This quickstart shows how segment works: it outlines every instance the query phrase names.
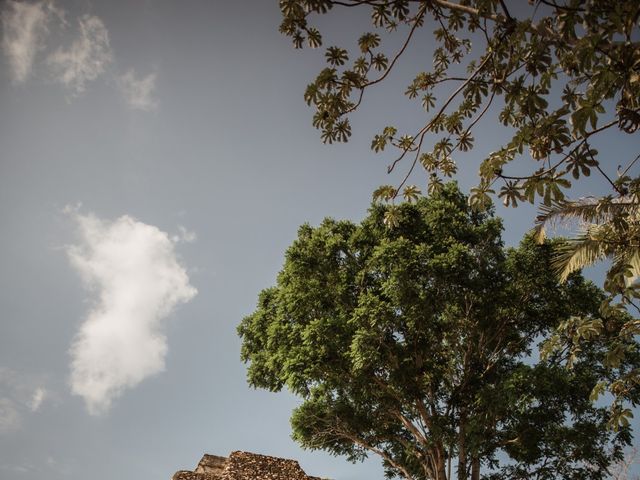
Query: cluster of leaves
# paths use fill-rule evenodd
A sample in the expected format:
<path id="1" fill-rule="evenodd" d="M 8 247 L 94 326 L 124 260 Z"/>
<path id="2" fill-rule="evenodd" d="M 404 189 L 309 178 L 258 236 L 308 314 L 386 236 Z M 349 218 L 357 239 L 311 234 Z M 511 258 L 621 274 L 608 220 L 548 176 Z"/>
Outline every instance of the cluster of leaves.
<path id="1" fill-rule="evenodd" d="M 572 273 L 605 258 L 611 258 L 612 262 L 604 286 L 608 296 L 602 300 L 599 311 L 601 319 L 573 318 L 563 323 L 542 352 L 546 354 L 563 349 L 573 352 L 582 351 L 584 341 L 603 333 L 604 328 L 603 319 L 609 323 L 610 340 L 608 348 L 607 363 L 616 368 L 624 358 L 630 344 L 640 333 L 640 320 L 628 316 L 625 321 L 613 320 L 630 310 L 637 316 L 640 312 L 640 286 L 637 280 L 640 275 L 640 181 L 629 181 L 630 189 L 624 197 L 589 198 L 578 201 L 564 201 L 543 209 L 538 219 L 537 233 L 539 242 L 545 238 L 545 227 L 554 223 L 579 220 L 582 224 L 581 231 L 577 236 L 565 242 L 558 248 L 552 266 L 562 281 L 566 280 Z M 632 412 L 623 406 L 626 399 L 640 388 L 640 370 L 631 369 L 609 382 L 601 382 L 594 392 L 594 400 L 607 389 L 614 397 L 611 422 L 614 428 L 628 420 Z M 568 366 L 572 366 L 572 356 L 568 357 Z"/>
<path id="2" fill-rule="evenodd" d="M 614 127 L 626 135 L 636 133 L 640 126 L 640 52 L 639 33 L 640 4 L 635 0 L 539 0 L 519 3 L 516 11 L 510 11 L 503 0 L 469 0 L 459 3 L 443 0 L 279 0 L 283 18 L 280 31 L 292 38 L 296 48 L 322 46 L 323 36 L 309 21 L 314 14 L 327 14 L 335 7 L 368 8 L 375 31 L 362 34 L 358 41 L 358 50 L 351 54 L 346 48 L 331 46 L 326 51 L 327 66 L 307 88 L 304 100 L 315 108 L 313 123 L 327 143 L 347 141 L 352 133 L 348 115 L 361 104 L 366 90 L 385 79 L 405 52 L 418 30 L 425 27 L 433 31 L 436 43 L 431 70 L 419 73 L 407 86 L 406 96 L 417 100 L 430 115 L 425 123 L 411 133 L 400 134 L 396 127 L 388 126 L 373 138 L 371 148 L 378 153 L 390 145 L 400 151 L 389 169 L 408 156 L 413 158 L 409 173 L 419 162 L 429 174 L 429 191 L 441 188 L 443 178 L 456 174 L 456 154 L 474 148 L 473 130 L 497 98 L 501 97 L 498 121 L 513 131 L 512 137 L 480 163 L 478 185 L 472 191 L 470 203 L 479 208 L 488 208 L 494 193 L 510 207 L 524 201 L 549 205 L 563 200 L 572 183 L 595 169 L 610 181 L 600 166 L 606 160 L 589 143 L 592 136 Z M 381 32 L 407 31 L 403 46 L 390 58 L 383 52 Z M 508 175 L 509 164 L 514 161 L 525 162 L 528 156 L 534 163 L 527 176 Z M 440 98 L 438 87 L 453 83 L 450 93 Z M 628 182 L 619 180 L 615 193 L 623 192 Z M 471 37 L 481 45 L 472 52 Z M 454 74 L 465 64 L 467 75 Z M 397 196 L 404 185 L 404 181 L 396 190 Z"/>
<path id="3" fill-rule="evenodd" d="M 545 224 L 573 218 L 587 223 L 577 237 L 562 245 L 554 266 L 565 280 L 570 272 L 607 257 L 614 261 L 604 284 L 609 297 L 602 301 L 602 318 L 637 307 L 640 270 L 640 177 L 630 174 L 640 158 L 635 152 L 600 153 L 593 145 L 598 134 L 637 135 L 640 129 L 640 3 L 636 0 L 533 0 L 508 4 L 501 0 L 320 0 L 281 0 L 281 32 L 293 38 L 295 48 L 322 46 L 322 34 L 311 24 L 312 18 L 342 7 L 368 10 L 375 31 L 362 34 L 357 53 L 331 46 L 326 53 L 327 66 L 307 88 L 304 100 L 315 109 L 313 125 L 321 130 L 323 142 L 347 141 L 352 133 L 348 115 L 359 107 L 367 90 L 386 79 L 421 29 L 434 32 L 433 64 L 410 81 L 404 94 L 420 103 L 428 118 L 412 132 L 403 133 L 389 125 L 373 138 L 370 148 L 377 153 L 391 147 L 396 153 L 388 171 L 408 160 L 407 173 L 399 185 L 385 185 L 374 191 L 374 200 L 391 203 L 384 216 L 387 227 L 398 227 L 400 207 L 393 200 L 415 201 L 423 194 L 419 187 L 406 184 L 415 167 L 421 164 L 427 175 L 427 194 L 441 191 L 446 179 L 457 175 L 459 154 L 474 149 L 474 129 L 487 114 L 498 109 L 497 119 L 509 137 L 480 162 L 478 184 L 470 191 L 469 204 L 479 210 L 490 208 L 496 196 L 507 206 L 516 207 L 522 202 L 541 205 L 538 233 L 542 241 Z M 611 189 L 611 195 L 584 200 L 568 200 L 568 192 L 577 181 L 596 172 Z M 615 397 L 613 412 L 625 411 L 621 404 L 640 383 L 640 372 L 632 371 L 606 386 Z M 394 54 L 384 54 L 383 37 L 403 35 L 403 44 Z M 619 324 L 618 337 L 622 343 L 637 333 L 637 320 Z M 577 340 L 566 348 L 579 348 L 581 336 L 558 334 L 558 338 Z M 611 177 L 607 167 L 626 163 L 618 167 L 618 178 Z M 610 345 L 612 354 L 619 351 L 617 342 Z"/>
<path id="4" fill-rule="evenodd" d="M 372 453 L 381 456 L 388 475 L 414 480 L 448 480 L 454 458 L 458 479 L 482 478 L 606 479 L 608 466 L 622 457 L 622 447 L 630 441 L 630 427 L 621 420 L 616 432 L 608 428 L 608 410 L 594 406 L 589 397 L 596 386 L 640 365 L 639 354 L 623 356 L 615 366 L 607 361 L 606 334 L 589 339 L 589 349 L 572 352 L 572 370 L 563 367 L 570 353 L 564 350 L 552 350 L 544 360 L 531 362 L 530 354 L 538 341 L 572 318 L 595 318 L 604 293 L 575 273 L 561 285 L 549 268 L 553 246 L 528 239 L 517 249 L 504 249 L 500 238 L 501 222 L 490 214 L 473 211 L 455 185 L 449 183 L 430 197 L 398 205 L 396 227 L 387 228 L 389 205 L 374 204 L 361 224 L 327 219 L 318 227 L 302 226 L 274 286 L 261 292 L 256 311 L 243 320 L 238 330 L 242 340 L 242 359 L 248 363 L 249 384 L 276 392 L 286 387 L 303 400 L 292 416 L 294 438 L 307 448 L 322 449 L 357 461 Z"/>

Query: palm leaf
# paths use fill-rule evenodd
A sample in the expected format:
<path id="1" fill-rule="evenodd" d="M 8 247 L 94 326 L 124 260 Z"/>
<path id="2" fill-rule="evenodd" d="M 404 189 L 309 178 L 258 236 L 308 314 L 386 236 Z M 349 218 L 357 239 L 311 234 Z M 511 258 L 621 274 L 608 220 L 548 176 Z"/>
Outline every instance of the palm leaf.
<path id="1" fill-rule="evenodd" d="M 631 252 L 630 258 L 628 259 L 628 263 L 630 266 L 634 277 L 633 280 L 640 276 L 640 249 L 636 248 Z"/>
<path id="2" fill-rule="evenodd" d="M 612 199 L 608 197 L 597 199 L 593 197 L 588 197 L 573 201 L 566 201 L 556 202 L 548 206 L 541 206 L 539 214 L 536 219 L 536 226 L 534 230 L 535 239 L 540 243 L 546 238 L 545 227 L 572 221 L 579 220 L 585 223 L 598 224 L 607 223 L 624 216 L 636 219 L 640 216 L 640 205 L 629 197 L 623 197 Z"/>
<path id="3" fill-rule="evenodd" d="M 604 242 L 598 232 L 602 227 L 594 225 L 590 227 L 582 234 L 574 238 L 568 240 L 557 248 L 555 257 L 552 261 L 552 267 L 558 274 L 561 282 L 564 282 L 571 273 L 593 264 L 603 259 L 612 254 L 611 246 L 608 242 Z"/>
<path id="4" fill-rule="evenodd" d="M 609 273 L 616 271 L 631 271 L 627 279 L 627 285 L 634 282 L 640 275 L 640 204 L 630 196 L 616 198 L 606 197 L 598 199 L 591 197 L 583 198 L 576 201 L 564 201 L 541 207 L 534 231 L 534 239 L 541 244 L 546 236 L 545 226 L 578 221 L 582 223 L 579 234 L 557 247 L 555 258 L 552 262 L 552 266 L 557 272 L 561 281 L 565 281 L 570 273 L 591 265 L 608 257 L 614 261 Z"/>

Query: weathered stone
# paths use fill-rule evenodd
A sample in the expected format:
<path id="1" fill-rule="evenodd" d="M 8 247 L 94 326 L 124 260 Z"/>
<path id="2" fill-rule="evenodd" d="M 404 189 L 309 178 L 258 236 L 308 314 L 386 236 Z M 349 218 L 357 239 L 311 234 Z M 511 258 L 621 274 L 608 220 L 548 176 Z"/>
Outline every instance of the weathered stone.
<path id="1" fill-rule="evenodd" d="M 172 480 L 218 480 L 220 477 L 216 475 L 204 473 L 198 473 L 190 471 L 178 471 L 173 475 Z"/>
<path id="2" fill-rule="evenodd" d="M 322 480 L 318 477 L 307 476 L 297 461 L 240 451 L 233 451 L 228 458 L 205 454 L 194 471 L 177 471 L 171 480 Z"/>
<path id="3" fill-rule="evenodd" d="M 227 461 L 226 457 L 205 454 L 200 461 L 198 465 L 194 471 L 196 473 L 205 473 L 217 475 L 221 475 L 225 467 Z"/>

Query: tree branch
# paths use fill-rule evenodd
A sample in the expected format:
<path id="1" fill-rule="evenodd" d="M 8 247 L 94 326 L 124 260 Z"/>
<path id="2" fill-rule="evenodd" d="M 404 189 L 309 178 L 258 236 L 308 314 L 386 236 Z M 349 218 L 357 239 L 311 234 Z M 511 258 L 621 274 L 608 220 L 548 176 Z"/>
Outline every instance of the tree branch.
<path id="1" fill-rule="evenodd" d="M 419 131 L 415 137 L 421 137 L 419 145 L 420 146 L 424 136 L 433 125 L 439 119 L 450 104 L 461 91 L 477 76 L 492 57 L 492 54 L 488 54 L 486 57 L 476 69 L 451 95 L 443 105 L 435 116 Z M 403 159 L 407 152 L 412 151 L 409 149 L 405 149 L 403 153 L 387 168 L 387 173 L 391 173 L 397 164 Z M 415 164 L 417 160 L 414 160 L 414 167 Z M 418 149 L 418 155 L 420 150 Z"/>
<path id="2" fill-rule="evenodd" d="M 501 174 L 496 174 L 496 177 L 507 180 L 527 180 L 535 178 L 539 178 L 550 173 L 552 171 L 556 169 L 574 153 L 578 148 L 587 143 L 587 139 L 593 135 L 611 127 L 617 124 L 616 119 L 598 128 L 586 133 L 581 139 L 577 139 L 565 145 L 567 147 L 576 141 L 580 140 L 580 142 L 552 166 L 541 172 L 530 176 L 510 176 Z"/>
<path id="3" fill-rule="evenodd" d="M 494 21 L 498 21 L 498 17 L 495 15 L 489 15 L 481 14 L 479 10 L 468 6 L 455 3 L 444 0 L 433 0 L 433 4 L 434 3 L 444 8 L 448 9 L 462 12 L 473 15 L 478 17 L 490 19 Z"/>
<path id="4" fill-rule="evenodd" d="M 588 142 L 585 139 L 585 144 L 587 147 L 587 151 L 592 160 L 592 161 L 596 163 L 596 168 L 604 177 L 610 184 L 615 191 L 621 196 L 624 196 L 624 194 L 618 187 L 611 179 L 602 169 L 600 166 L 599 162 L 595 159 L 592 153 Z"/>

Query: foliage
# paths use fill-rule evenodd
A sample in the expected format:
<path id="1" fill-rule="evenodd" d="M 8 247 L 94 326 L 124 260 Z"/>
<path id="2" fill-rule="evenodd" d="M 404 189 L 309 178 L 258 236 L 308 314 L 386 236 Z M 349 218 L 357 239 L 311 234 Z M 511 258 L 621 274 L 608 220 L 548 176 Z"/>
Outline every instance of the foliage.
<path id="1" fill-rule="evenodd" d="M 409 81 L 405 94 L 427 112 L 426 121 L 407 133 L 390 124 L 374 137 L 370 146 L 374 152 L 396 151 L 388 171 L 407 161 L 406 174 L 398 185 L 386 185 L 374 191 L 374 199 L 393 203 L 396 198 L 415 201 L 422 191 L 407 183 L 416 166 L 422 166 L 427 174 L 427 194 L 443 189 L 444 180 L 457 174 L 461 154 L 474 148 L 474 131 L 486 120 L 505 126 L 506 139 L 479 163 L 477 185 L 471 189 L 470 204 L 478 210 L 489 208 L 497 195 L 508 208 L 524 202 L 541 205 L 538 232 L 543 239 L 543 225 L 575 217 L 587 223 L 577 237 L 563 245 L 555 264 L 564 275 L 604 258 L 613 259 L 613 266 L 607 273 L 605 288 L 609 295 L 600 314 L 628 308 L 638 296 L 640 229 L 637 213 L 640 206 L 640 178 L 632 174 L 640 156 L 628 151 L 600 152 L 593 145 L 605 130 L 610 139 L 640 133 L 640 3 L 636 0 L 534 0 L 515 2 L 500 0 L 280 0 L 282 33 L 292 38 L 295 48 L 322 46 L 322 33 L 312 25 L 314 18 L 345 7 L 369 12 L 373 30 L 360 35 L 357 50 L 333 46 L 326 50 L 326 66 L 306 89 L 305 101 L 316 110 L 312 121 L 326 143 L 347 141 L 351 134 L 350 115 L 361 106 L 367 92 L 388 78 L 414 44 L 425 45 L 424 32 L 433 32 L 432 64 Z M 570 188 L 593 173 L 600 176 L 612 194 L 573 201 L 568 199 Z M 626 339 L 638 333 L 638 320 L 620 325 L 619 335 Z M 623 393 L 640 385 L 640 373 L 625 378 L 626 388 L 616 390 Z M 394 205 L 387 210 L 386 226 L 396 227 L 398 210 Z M 385 51 L 385 41 L 392 42 L 395 35 L 401 36 L 401 46 L 394 52 Z M 618 165 L 616 179 L 610 169 Z"/>
<path id="2" fill-rule="evenodd" d="M 638 464 L 638 451 L 636 447 L 626 452 L 624 459 L 615 464 L 611 469 L 611 480 L 640 480 L 640 475 L 637 474 L 633 475 L 633 467 Z"/>
<path id="3" fill-rule="evenodd" d="M 395 227 L 387 228 L 389 206 L 374 204 L 362 224 L 326 219 L 317 229 L 304 224 L 289 250 L 275 286 L 260 292 L 257 310 L 243 320 L 238 330 L 242 340 L 242 359 L 248 363 L 249 384 L 273 391 L 288 389 L 303 400 L 292 416 L 293 437 L 307 448 L 321 449 L 359 461 L 371 452 L 381 457 L 388 475 L 417 480 L 449 480 L 454 459 L 458 479 L 479 479 L 481 467 L 486 478 L 603 479 L 609 464 L 622 459 L 622 447 L 630 441 L 630 426 L 622 422 L 616 432 L 608 428 L 607 410 L 595 407 L 589 397 L 596 385 L 618 377 L 638 363 L 637 351 L 622 358 L 616 367 L 605 364 L 607 335 L 594 336 L 585 350 L 552 350 L 543 361 L 531 361 L 537 343 L 569 318 L 595 318 L 603 293 L 576 273 L 560 285 L 548 268 L 552 250 L 550 244 L 538 245 L 529 237 L 518 249 L 504 250 L 500 237 L 501 222 L 489 213 L 473 211 L 455 185 L 449 183 L 430 197 L 396 206 Z M 563 367 L 571 355 L 572 369 Z M 638 350 L 633 342 L 624 346 Z"/>
<path id="4" fill-rule="evenodd" d="M 640 306 L 636 303 L 640 296 L 640 286 L 637 281 L 640 274 L 640 216 L 637 186 L 632 195 L 617 198 L 585 199 L 573 202 L 566 201 L 544 208 L 538 219 L 537 233 L 541 241 L 545 234 L 545 226 L 575 220 L 582 222 L 581 233 L 558 247 L 552 265 L 559 274 L 561 280 L 566 280 L 571 273 L 606 257 L 613 260 L 604 287 L 609 294 L 600 304 L 600 317 L 608 318 L 630 309 L 640 314 Z M 545 352 L 565 348 L 573 350 L 582 348 L 581 340 L 601 333 L 603 328 L 602 321 L 583 318 L 575 318 L 562 324 L 545 348 Z M 599 384 L 594 399 L 607 390 L 614 396 L 612 421 L 615 426 L 630 411 L 622 406 L 629 393 L 638 389 L 640 382 L 640 371 L 632 370 L 613 381 Z M 618 323 L 616 330 L 617 339 L 610 339 L 607 361 L 612 365 L 616 365 L 627 351 L 625 345 L 634 340 L 640 332 L 640 320 L 628 317 L 626 321 Z"/>
<path id="5" fill-rule="evenodd" d="M 616 194 L 625 195 L 630 179 L 613 182 L 601 166 L 613 163 L 589 144 L 595 134 L 615 128 L 624 135 L 637 133 L 640 123 L 640 4 L 635 0 L 529 0 L 529 5 L 518 1 L 508 8 L 504 0 L 465 0 L 458 3 L 446 0 L 279 0 L 283 18 L 279 31 L 292 38 L 295 48 L 322 46 L 323 36 L 311 23 L 314 16 L 327 14 L 335 8 L 348 7 L 369 10 L 374 31 L 361 34 L 355 51 L 332 45 L 325 53 L 327 65 L 307 88 L 304 100 L 315 108 L 313 122 L 326 143 L 347 141 L 351 134 L 349 115 L 359 107 L 367 90 L 386 79 L 422 29 L 434 32 L 433 67 L 414 76 L 404 92 L 429 113 L 427 121 L 412 132 L 402 133 L 390 125 L 373 138 L 371 148 L 377 152 L 393 146 L 399 152 L 389 171 L 406 157 L 412 158 L 410 172 L 419 162 L 430 175 L 430 184 L 439 188 L 442 178 L 456 174 L 458 154 L 474 148 L 473 130 L 488 112 L 498 110 L 498 121 L 512 132 L 511 139 L 480 162 L 479 181 L 470 198 L 471 204 L 484 208 L 498 185 L 498 194 L 507 206 L 539 199 L 546 206 L 562 200 L 573 182 L 596 171 L 608 181 Z M 403 44 L 395 53 L 388 55 L 384 52 L 383 35 L 404 30 Z M 534 160 L 526 175 L 511 173 L 524 171 L 516 164 Z M 396 196 L 405 183 L 396 188 Z"/>

